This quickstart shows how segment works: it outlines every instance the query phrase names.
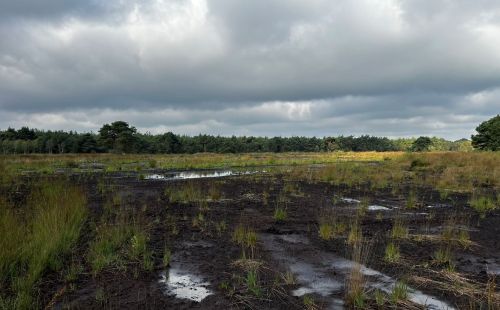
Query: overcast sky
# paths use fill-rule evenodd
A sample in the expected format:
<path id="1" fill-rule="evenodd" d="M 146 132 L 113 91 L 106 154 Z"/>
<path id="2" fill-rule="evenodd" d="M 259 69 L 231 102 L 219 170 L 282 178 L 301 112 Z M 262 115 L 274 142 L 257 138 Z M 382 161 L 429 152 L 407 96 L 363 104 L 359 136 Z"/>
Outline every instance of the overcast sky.
<path id="1" fill-rule="evenodd" d="M 500 112 L 500 1 L 496 0 L 231 0 L 14 0 L 0 0 L 0 128 L 27 126 L 45 129 L 96 131 L 104 123 L 124 119 L 144 132 L 156 133 L 170 131 L 182 134 L 206 133 L 227 135 L 312 136 L 363 134 L 394 137 L 434 135 L 450 139 L 469 138 L 478 124 Z"/>

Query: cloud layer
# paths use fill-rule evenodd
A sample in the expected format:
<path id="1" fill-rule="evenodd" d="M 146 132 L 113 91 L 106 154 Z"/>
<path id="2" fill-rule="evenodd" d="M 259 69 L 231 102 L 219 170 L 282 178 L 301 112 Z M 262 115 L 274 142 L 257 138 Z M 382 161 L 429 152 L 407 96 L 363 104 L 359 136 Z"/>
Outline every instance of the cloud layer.
<path id="1" fill-rule="evenodd" d="M 190 134 L 198 133 L 272 135 L 307 135 L 368 134 L 392 136 L 437 135 L 452 139 L 470 136 L 477 123 L 500 112 L 500 2 L 489 0 L 468 1 L 368 0 L 353 1 L 301 0 L 256 0 L 248 1 L 216 0 L 70 1 L 52 0 L 34 4 L 23 0 L 0 5 L 0 128 L 25 125 L 54 129 L 96 130 L 102 123 L 120 119 L 131 122 L 143 131 L 157 132 L 167 130 Z"/>

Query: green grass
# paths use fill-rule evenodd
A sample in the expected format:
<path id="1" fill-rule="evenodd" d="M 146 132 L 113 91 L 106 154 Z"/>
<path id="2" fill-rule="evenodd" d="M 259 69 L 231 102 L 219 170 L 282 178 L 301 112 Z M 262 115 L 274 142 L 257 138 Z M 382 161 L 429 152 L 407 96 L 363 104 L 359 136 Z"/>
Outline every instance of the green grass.
<path id="1" fill-rule="evenodd" d="M 355 308 L 361 309 L 365 308 L 366 302 L 365 280 L 361 268 L 362 268 L 360 263 L 356 262 L 351 270 L 347 280 L 346 295 L 346 300 L 348 304 Z"/>
<path id="2" fill-rule="evenodd" d="M 396 303 L 400 301 L 407 300 L 408 296 L 409 289 L 407 285 L 404 281 L 398 281 L 394 286 L 390 296 L 393 303 Z"/>
<path id="3" fill-rule="evenodd" d="M 257 272 L 256 270 L 251 270 L 249 271 L 248 271 L 246 276 L 245 281 L 247 288 L 248 291 L 257 297 L 260 297 L 262 294 L 262 288 L 260 285 Z"/>
<path id="4" fill-rule="evenodd" d="M 396 239 L 402 239 L 407 237 L 408 235 L 408 228 L 400 217 L 396 217 L 394 220 L 393 226 L 391 232 L 391 238 Z"/>
<path id="5" fill-rule="evenodd" d="M 361 228 L 357 219 L 352 223 L 351 224 L 348 236 L 347 243 L 352 246 L 354 246 L 360 244 L 362 240 L 362 233 Z"/>
<path id="6" fill-rule="evenodd" d="M 406 201 L 406 206 L 405 204 L 406 209 L 412 209 L 417 207 L 417 198 L 416 194 L 414 190 L 411 190 L 408 195 Z"/>
<path id="7" fill-rule="evenodd" d="M 384 305 L 385 301 L 385 295 L 382 291 L 377 289 L 374 294 L 375 301 L 378 307 L 382 307 Z"/>
<path id="8" fill-rule="evenodd" d="M 285 208 L 280 207 L 276 207 L 274 212 L 274 216 L 273 216 L 275 221 L 278 222 L 284 222 L 287 218 L 287 212 Z"/>
<path id="9" fill-rule="evenodd" d="M 474 195 L 470 202 L 471 207 L 477 211 L 480 215 L 481 218 L 485 218 L 486 214 L 498 208 L 498 203 L 495 199 L 488 197 L 483 196 L 479 197 L 476 197 Z"/>
<path id="10" fill-rule="evenodd" d="M 23 214 L 14 212 L 11 208 L 4 203 L 1 207 L 0 230 L 0 245 L 2 249 L 0 256 L 0 277 L 3 283 L 11 288 L 13 295 L 7 296 L 1 296 L 1 299 L 19 309 L 33 308 L 37 304 L 33 297 L 33 290 L 44 273 L 50 270 L 58 271 L 62 269 L 65 256 L 70 252 L 78 239 L 87 216 L 86 201 L 85 195 L 80 188 L 66 184 L 62 181 L 42 180 L 30 191 Z"/>
<path id="11" fill-rule="evenodd" d="M 332 224 L 328 223 L 321 223 L 319 227 L 319 231 L 318 232 L 321 239 L 326 240 L 331 240 L 335 235 L 334 231 L 334 227 Z"/>
<path id="12" fill-rule="evenodd" d="M 180 187 L 169 187 L 165 188 L 165 195 L 168 199 L 170 203 L 180 203 L 199 202 L 202 200 L 206 199 L 206 195 L 201 191 L 201 189 L 192 182 L 183 183 Z"/>
<path id="13" fill-rule="evenodd" d="M 215 223 L 214 225 L 218 236 L 221 237 L 223 234 L 227 229 L 227 225 L 225 220 L 221 220 L 221 221 Z"/>
<path id="14" fill-rule="evenodd" d="M 172 256 L 171 250 L 167 248 L 165 248 L 164 251 L 162 262 L 163 263 L 163 267 L 168 267 L 170 265 Z"/>
<path id="15" fill-rule="evenodd" d="M 442 264 L 451 264 L 452 260 L 452 255 L 450 247 L 442 247 L 437 250 L 436 251 L 433 256 L 433 260 L 437 263 Z"/>
<path id="16" fill-rule="evenodd" d="M 137 263 L 145 270 L 152 270 L 153 266 L 153 254 L 148 248 L 147 244 L 149 239 L 147 233 L 137 225 L 130 224 L 127 220 L 120 219 L 115 223 L 103 223 L 96 228 L 96 238 L 90 243 L 87 259 L 91 267 L 94 276 L 98 274 L 106 268 L 113 268 L 121 270 L 125 270 L 128 263 Z"/>
<path id="17" fill-rule="evenodd" d="M 97 228 L 97 235 L 95 240 L 90 245 L 88 257 L 88 260 L 92 269 L 93 274 L 96 275 L 105 268 L 112 265 L 123 268 L 125 254 L 123 248 L 133 235 L 133 231 L 132 227 L 126 224 L 121 223 L 115 225 L 103 224 Z"/>
<path id="18" fill-rule="evenodd" d="M 250 258 L 253 258 L 258 239 L 257 234 L 254 230 L 241 224 L 234 229 L 232 240 L 236 243 L 242 247 L 242 254 L 243 258 L 247 258 L 246 250 L 250 250 Z"/>
<path id="19" fill-rule="evenodd" d="M 67 167 L 67 161 L 77 161 L 81 164 L 97 162 L 103 164 L 107 172 L 120 171 L 133 171 L 147 166 L 151 167 L 151 161 L 155 161 L 155 167 L 159 169 L 203 169 L 218 168 L 291 165 L 301 165 L 325 163 L 335 163 L 353 160 L 360 161 L 383 161 L 385 157 L 395 158 L 403 156 L 404 152 L 332 152 L 330 153 L 261 153 L 227 154 L 201 153 L 197 154 L 171 154 L 153 155 L 131 154 L 124 155 L 116 154 L 69 154 L 59 155 L 41 154 L 19 155 L 0 155 L 0 160 L 4 161 L 9 171 L 16 173 L 23 170 L 29 170 L 53 172 L 55 168 Z"/>
<path id="20" fill-rule="evenodd" d="M 399 247 L 393 243 L 392 242 L 388 244 L 385 250 L 385 253 L 384 260 L 391 263 L 394 263 L 399 261 L 401 255 L 400 254 Z"/>
<path id="21" fill-rule="evenodd" d="M 0 248 L 2 249 L 0 252 L 0 282 L 4 283 L 6 281 L 11 277 L 16 275 L 17 267 L 21 260 L 24 248 L 23 244 L 27 242 L 25 232 L 24 223 L 11 209 L 6 206 L 6 202 L 0 202 Z"/>
<path id="22" fill-rule="evenodd" d="M 309 294 L 305 294 L 303 298 L 303 303 L 306 310 L 313 310 L 318 309 L 318 308 L 313 297 Z"/>
<path id="23" fill-rule="evenodd" d="M 324 240 L 330 240 L 338 236 L 341 236 L 345 234 L 347 228 L 346 224 L 342 221 L 328 215 L 320 219 L 318 234 Z"/>

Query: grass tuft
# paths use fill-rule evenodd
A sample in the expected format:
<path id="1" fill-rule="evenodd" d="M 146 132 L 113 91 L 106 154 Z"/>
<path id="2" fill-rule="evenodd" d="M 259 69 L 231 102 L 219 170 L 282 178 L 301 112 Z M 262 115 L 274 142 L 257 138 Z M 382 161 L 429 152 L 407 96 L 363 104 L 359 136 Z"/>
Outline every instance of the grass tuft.
<path id="1" fill-rule="evenodd" d="M 388 262 L 393 263 L 398 262 L 400 258 L 400 252 L 399 247 L 392 242 L 388 244 L 385 250 L 385 253 L 384 260 Z"/>

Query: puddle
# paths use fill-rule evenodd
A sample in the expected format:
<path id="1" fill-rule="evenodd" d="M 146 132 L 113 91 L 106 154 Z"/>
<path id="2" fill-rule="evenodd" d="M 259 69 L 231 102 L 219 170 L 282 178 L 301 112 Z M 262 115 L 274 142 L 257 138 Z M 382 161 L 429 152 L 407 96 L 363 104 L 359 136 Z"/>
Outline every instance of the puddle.
<path id="1" fill-rule="evenodd" d="M 316 293 L 324 297 L 326 297 L 334 293 L 341 293 L 343 286 L 342 282 L 336 280 L 328 276 L 329 275 L 320 269 L 322 268 L 317 268 L 311 264 L 303 262 L 294 262 L 289 265 L 289 269 L 295 276 L 297 282 L 303 285 L 303 286 L 293 291 L 292 294 L 299 297 L 305 295 L 305 294 Z"/>
<path id="2" fill-rule="evenodd" d="M 191 248 L 196 247 L 209 248 L 213 247 L 213 244 L 209 242 L 201 240 L 197 240 L 199 241 L 187 241 L 183 242 L 184 249 L 185 248 Z"/>
<path id="3" fill-rule="evenodd" d="M 191 300 L 196 302 L 200 302 L 208 296 L 214 293 L 208 289 L 209 283 L 204 281 L 199 277 L 179 268 L 171 267 L 168 272 L 163 272 L 159 281 L 162 284 L 166 286 L 166 293 L 175 297 L 178 298 Z"/>
<path id="4" fill-rule="evenodd" d="M 309 239 L 306 237 L 302 235 L 294 234 L 286 234 L 284 235 L 279 235 L 279 238 L 287 242 L 292 243 L 298 243 L 309 244 Z"/>
<path id="5" fill-rule="evenodd" d="M 476 232 L 480 231 L 479 229 L 472 227 L 464 225 L 454 225 L 453 228 L 458 230 L 472 232 Z M 446 226 L 439 225 L 441 226 L 436 226 L 429 228 L 429 232 L 432 233 L 437 234 L 441 233 L 450 227 Z"/>
<path id="6" fill-rule="evenodd" d="M 370 205 L 369 207 L 368 205 L 368 210 L 371 211 L 388 211 L 392 209 L 383 206 L 377 205 Z"/>
<path id="7" fill-rule="evenodd" d="M 196 302 L 200 302 L 208 296 L 215 293 L 209 289 L 210 285 L 209 277 L 206 277 L 199 272 L 200 262 L 200 257 L 206 254 L 207 250 L 215 245 L 213 243 L 202 240 L 195 241 L 186 241 L 179 244 L 179 249 L 174 251 L 169 269 L 160 273 L 159 283 L 162 287 L 165 294 L 181 299 L 190 300 Z"/>
<path id="8" fill-rule="evenodd" d="M 350 198 L 341 198 L 342 201 L 348 203 L 361 203 L 361 201 L 356 199 Z"/>
<path id="9" fill-rule="evenodd" d="M 216 178 L 232 176 L 237 175 L 247 175 L 252 174 L 259 173 L 259 171 L 243 171 L 243 172 L 228 170 L 224 170 L 220 171 L 186 171 L 173 173 L 157 174 L 150 174 L 145 176 L 145 180 L 181 180 L 188 179 L 209 178 Z"/>
<path id="10" fill-rule="evenodd" d="M 315 293 L 328 299 L 331 307 L 338 306 L 339 297 L 343 294 L 345 282 L 352 268 L 356 263 L 342 257 L 318 249 L 311 245 L 307 237 L 300 235 L 277 235 L 265 234 L 261 236 L 265 248 L 270 251 L 274 258 L 285 265 L 294 275 L 300 287 L 291 293 L 295 296 L 302 296 L 305 294 Z M 380 272 L 362 265 L 361 266 L 361 271 L 365 276 L 367 281 L 366 286 L 373 289 L 379 289 L 388 293 L 392 291 L 397 281 L 393 278 Z M 417 304 L 425 306 L 429 309 L 455 309 L 447 303 L 413 288 L 409 288 L 408 296 L 411 301 Z"/>
<path id="11" fill-rule="evenodd" d="M 369 205 L 368 208 L 369 211 L 388 211 L 392 210 L 390 208 L 379 205 Z M 357 199 L 349 198 L 344 198 L 346 197 L 342 198 L 341 197 L 341 201 L 351 204 L 357 204 L 361 203 L 361 201 Z"/>
<path id="12" fill-rule="evenodd" d="M 500 274 L 500 265 L 496 263 L 488 263 L 486 267 L 487 273 L 489 275 L 495 276 L 499 276 Z"/>
<path id="13" fill-rule="evenodd" d="M 434 205 L 428 205 L 427 208 L 446 208 L 451 207 L 450 205 L 446 204 L 436 204 Z"/>

